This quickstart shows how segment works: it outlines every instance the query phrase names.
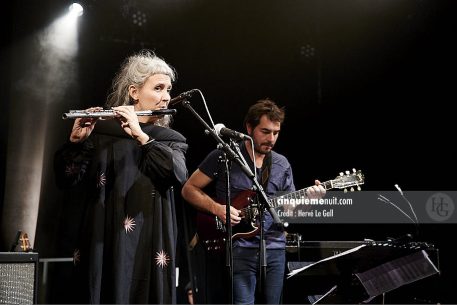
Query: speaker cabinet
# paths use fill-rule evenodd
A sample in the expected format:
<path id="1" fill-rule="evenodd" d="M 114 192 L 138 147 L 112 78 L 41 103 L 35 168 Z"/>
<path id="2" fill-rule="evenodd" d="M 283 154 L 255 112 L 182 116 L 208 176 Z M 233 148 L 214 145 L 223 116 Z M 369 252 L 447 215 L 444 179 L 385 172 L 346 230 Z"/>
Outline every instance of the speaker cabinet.
<path id="1" fill-rule="evenodd" d="M 37 304 L 37 299 L 38 259 L 38 253 L 14 252 L 0 252 L 0 304 Z"/>

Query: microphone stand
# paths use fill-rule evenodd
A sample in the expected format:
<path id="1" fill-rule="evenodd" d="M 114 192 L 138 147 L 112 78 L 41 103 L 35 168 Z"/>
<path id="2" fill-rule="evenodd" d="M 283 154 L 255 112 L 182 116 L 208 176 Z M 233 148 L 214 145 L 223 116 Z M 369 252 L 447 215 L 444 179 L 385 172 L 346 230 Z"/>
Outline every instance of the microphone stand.
<path id="1" fill-rule="evenodd" d="M 205 127 L 205 131 L 213 136 L 214 139 L 219 143 L 218 148 L 224 150 L 222 163 L 223 161 L 225 165 L 226 179 L 226 215 L 229 216 L 230 214 L 231 199 L 230 192 L 230 160 L 233 160 L 237 157 L 233 151 L 228 144 L 221 139 L 218 135 L 194 109 L 188 100 L 183 101 L 183 106 L 190 110 L 190 111 L 201 123 Z M 230 217 L 226 217 L 226 239 L 225 243 L 226 245 L 225 249 L 226 255 L 226 265 L 228 272 L 229 294 L 228 292 L 229 300 L 228 304 L 233 304 L 233 265 L 232 242 L 232 232 L 231 221 Z"/>
<path id="2" fill-rule="evenodd" d="M 270 202 L 263 188 L 251 170 L 242 160 L 242 156 L 240 152 L 236 153 L 227 143 L 222 140 L 219 136 L 193 108 L 188 100 L 184 100 L 182 104 L 185 107 L 191 111 L 191 112 L 203 125 L 208 133 L 219 143 L 219 149 L 223 150 L 225 154 L 225 159 L 236 162 L 244 173 L 251 179 L 258 196 L 256 197 L 260 200 L 259 211 L 263 211 L 264 208 L 269 211 L 275 224 L 282 225 L 282 224 L 276 212 Z M 230 217 L 226 217 L 227 233 L 226 250 L 228 254 L 227 257 L 227 266 L 229 270 L 230 287 L 230 303 L 233 304 L 233 273 L 232 238 Z M 227 194 L 228 200 L 226 203 L 227 210 L 225 215 L 230 216 L 230 190 L 229 179 L 227 179 Z M 226 170 L 227 172 L 227 178 L 229 175 L 229 168 L 227 164 Z M 262 267 L 266 266 L 266 263 L 261 260 Z M 263 236 L 263 226 L 261 225 L 261 236 Z M 264 257 L 261 259 L 265 260 L 265 253 L 261 253 Z M 265 247 L 263 244 L 263 251 L 265 251 Z M 260 219 L 261 224 L 263 219 Z M 261 240 L 261 247 L 263 242 Z"/>
<path id="3" fill-rule="evenodd" d="M 260 204 L 258 196 L 255 197 L 255 202 L 258 208 L 259 214 L 259 228 L 260 232 L 259 251 L 259 268 L 260 272 L 259 281 L 259 289 L 260 295 L 264 298 L 263 292 L 265 289 L 267 270 L 266 246 L 264 227 L 265 222 L 264 217 L 264 205 Z M 230 141 L 237 153 L 243 160 L 246 163 L 241 152 L 237 143 L 230 139 Z M 267 300 L 260 300 L 260 303 L 265 303 Z M 254 166 L 255 169 L 255 163 Z"/>
<path id="4" fill-rule="evenodd" d="M 261 205 L 259 208 L 259 226 L 260 230 L 259 253 L 259 262 L 260 272 L 259 285 L 261 292 L 260 296 L 261 295 L 264 299 L 264 295 L 263 292 L 265 289 L 267 270 L 266 244 L 265 236 L 264 231 L 264 210 Z M 267 301 L 262 298 L 261 302 L 264 303 Z"/>
<path id="5" fill-rule="evenodd" d="M 223 161 L 225 165 L 226 185 L 226 225 L 225 223 L 226 233 L 225 249 L 226 257 L 226 265 L 228 272 L 229 294 L 229 304 L 233 304 L 233 256 L 232 233 L 231 220 L 230 213 L 231 201 L 230 178 L 230 173 L 231 163 L 227 156 L 225 152 L 223 154 Z"/>

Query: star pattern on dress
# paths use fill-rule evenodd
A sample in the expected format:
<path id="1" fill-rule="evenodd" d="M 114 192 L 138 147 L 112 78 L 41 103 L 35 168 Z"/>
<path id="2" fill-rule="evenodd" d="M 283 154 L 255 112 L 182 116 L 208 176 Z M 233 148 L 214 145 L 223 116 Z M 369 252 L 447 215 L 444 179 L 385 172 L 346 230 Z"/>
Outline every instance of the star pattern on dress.
<path id="1" fill-rule="evenodd" d="M 156 252 L 155 261 L 156 259 L 156 264 L 162 268 L 168 266 L 168 263 L 170 260 L 169 256 L 167 255 L 165 251 L 161 250 L 160 252 Z"/>
<path id="2" fill-rule="evenodd" d="M 68 178 L 68 176 L 73 176 L 77 174 L 79 172 L 80 168 L 74 163 L 70 163 L 72 164 L 67 164 L 65 168 L 65 174 Z"/>
<path id="3" fill-rule="evenodd" d="M 105 173 L 101 172 L 98 177 L 97 186 L 99 188 L 100 188 L 106 185 L 106 177 Z"/>
<path id="4" fill-rule="evenodd" d="M 79 249 L 75 249 L 73 253 L 73 262 L 75 266 L 80 262 L 80 251 Z"/>
<path id="5" fill-rule="evenodd" d="M 136 224 L 134 218 L 132 218 L 127 215 L 123 222 L 124 228 L 126 233 L 132 232 L 133 231 Z"/>

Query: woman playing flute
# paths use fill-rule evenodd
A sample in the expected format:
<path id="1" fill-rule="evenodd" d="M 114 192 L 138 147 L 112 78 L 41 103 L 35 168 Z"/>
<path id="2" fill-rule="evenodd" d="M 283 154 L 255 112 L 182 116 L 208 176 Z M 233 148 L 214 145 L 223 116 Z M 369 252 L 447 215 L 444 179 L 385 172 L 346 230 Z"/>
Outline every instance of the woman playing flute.
<path id="1" fill-rule="evenodd" d="M 138 116 L 136 112 L 141 111 L 167 109 L 170 99 L 170 92 L 175 76 L 175 70 L 152 52 L 144 50 L 127 58 L 113 81 L 112 90 L 107 99 L 106 108 L 112 110 L 115 117 L 110 120 L 100 120 L 96 117 L 76 118 L 68 141 L 55 155 L 55 169 L 58 185 L 63 188 L 79 187 L 80 191 L 71 193 L 82 197 L 66 199 L 86 205 L 78 243 L 74 253 L 75 273 L 80 276 L 75 282 L 82 288 L 75 303 L 145 303 L 152 304 L 175 303 L 175 268 L 177 227 L 175 211 L 174 188 L 178 191 L 187 178 L 185 155 L 187 148 L 186 139 L 179 133 L 169 128 L 170 116 Z M 102 107 L 91 107 L 87 111 L 92 112 L 101 111 Z"/>

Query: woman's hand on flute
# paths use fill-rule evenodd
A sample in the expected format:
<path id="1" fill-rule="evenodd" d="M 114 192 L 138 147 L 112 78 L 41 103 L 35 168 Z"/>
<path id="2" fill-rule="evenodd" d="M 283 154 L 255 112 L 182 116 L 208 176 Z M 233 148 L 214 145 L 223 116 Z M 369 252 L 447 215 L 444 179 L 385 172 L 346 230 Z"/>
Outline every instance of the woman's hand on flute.
<path id="1" fill-rule="evenodd" d="M 78 143 L 87 139 L 93 130 L 98 119 L 99 118 L 77 118 L 74 123 L 73 126 L 70 137 L 70 141 L 74 143 Z M 92 107 L 85 110 L 88 112 L 93 112 L 100 111 L 104 108 L 100 107 Z"/>
<path id="2" fill-rule="evenodd" d="M 135 111 L 134 106 L 119 106 L 117 107 L 113 107 L 114 112 L 120 116 L 116 116 L 125 132 L 133 138 L 138 141 L 140 145 L 142 145 L 149 141 L 149 136 L 140 128 L 138 117 Z"/>

